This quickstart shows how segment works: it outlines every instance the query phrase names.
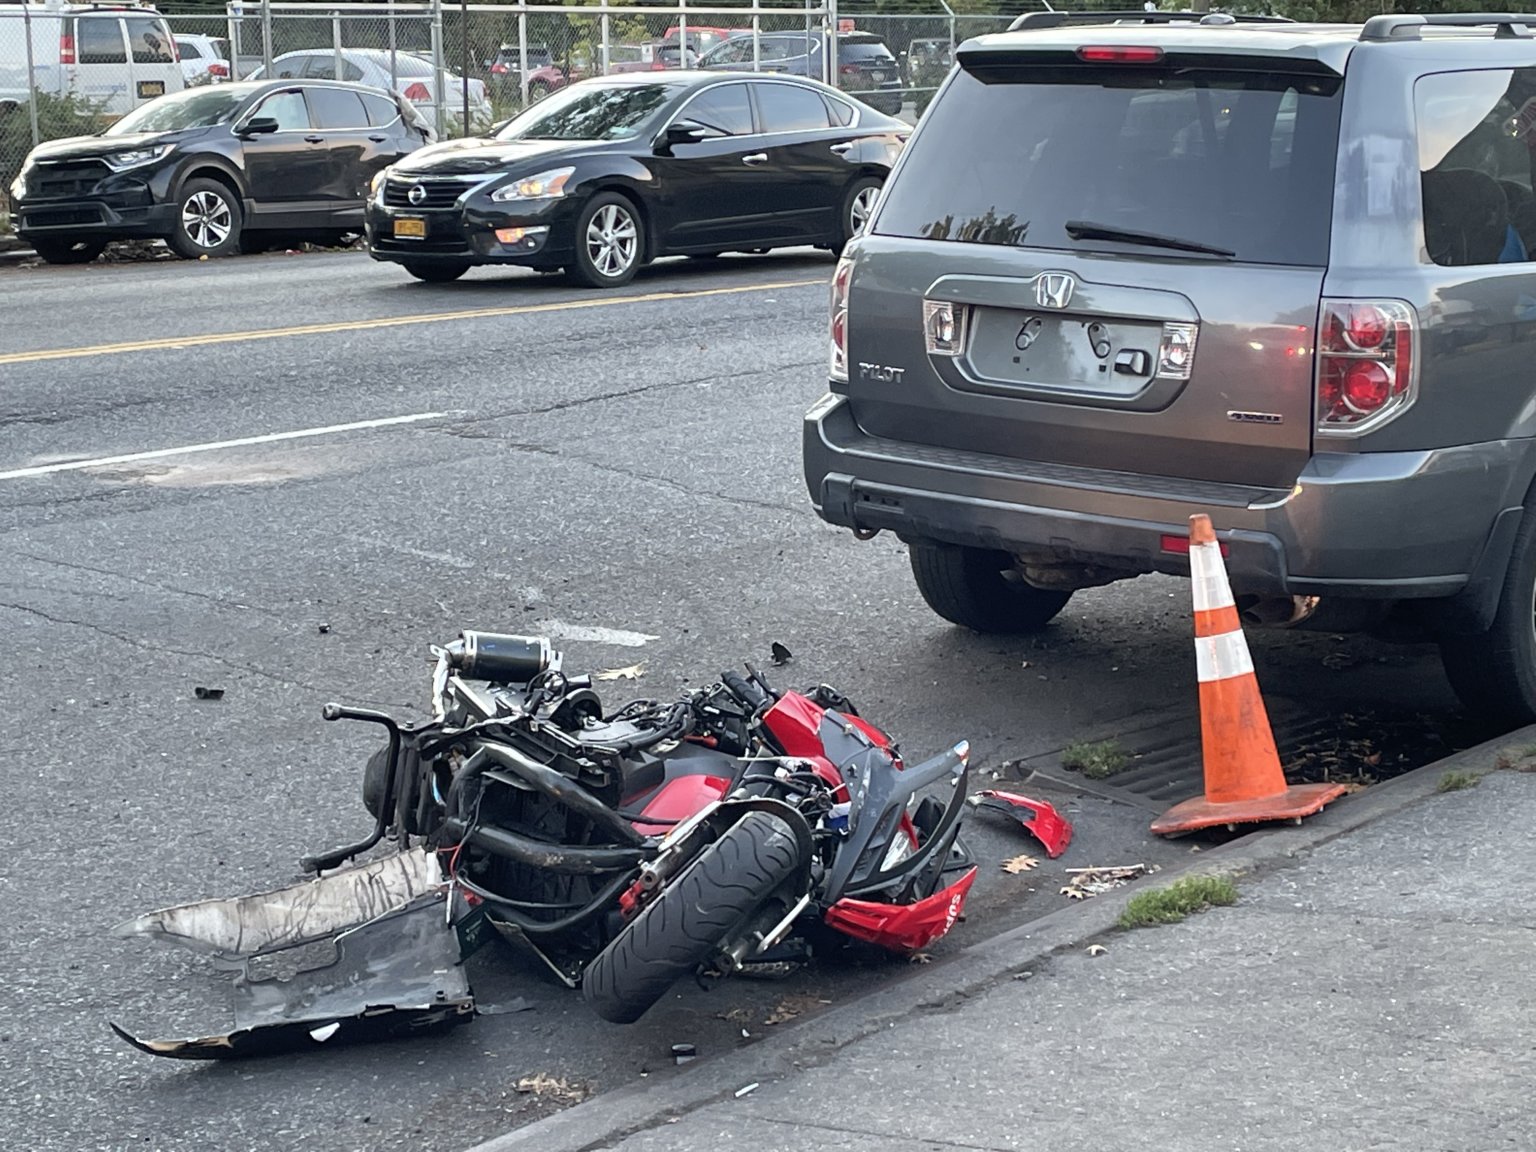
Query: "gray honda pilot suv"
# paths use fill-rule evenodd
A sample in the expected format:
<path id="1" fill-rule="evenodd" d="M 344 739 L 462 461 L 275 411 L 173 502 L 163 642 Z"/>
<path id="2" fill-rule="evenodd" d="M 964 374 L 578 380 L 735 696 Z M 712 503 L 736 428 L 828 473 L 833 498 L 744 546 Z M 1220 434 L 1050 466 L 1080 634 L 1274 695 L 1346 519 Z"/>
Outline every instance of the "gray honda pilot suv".
<path id="1" fill-rule="evenodd" d="M 1039 12 L 958 48 L 955 67 L 910 141 L 865 232 L 847 248 L 832 283 L 830 392 L 806 414 L 803 455 L 810 495 L 823 519 L 864 535 L 888 528 L 908 543 L 917 587 L 938 615 L 983 633 L 1042 628 L 1077 590 L 1154 572 L 1188 575 L 1188 515 L 1211 514 L 1246 621 L 1430 637 L 1440 644 L 1451 683 L 1467 705 L 1514 723 L 1536 718 L 1536 16 L 1383 15 L 1351 27 L 1181 14 Z"/>

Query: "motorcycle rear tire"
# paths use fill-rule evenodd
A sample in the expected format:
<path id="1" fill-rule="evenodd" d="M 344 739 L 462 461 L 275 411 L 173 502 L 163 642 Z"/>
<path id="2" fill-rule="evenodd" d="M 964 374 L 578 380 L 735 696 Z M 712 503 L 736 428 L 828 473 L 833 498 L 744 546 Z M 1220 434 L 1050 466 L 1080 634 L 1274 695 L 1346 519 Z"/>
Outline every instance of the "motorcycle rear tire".
<path id="1" fill-rule="evenodd" d="M 799 864 L 799 849 L 791 828 L 776 816 L 760 811 L 750 812 L 708 847 L 589 964 L 583 978 L 583 996 L 601 1018 L 616 1023 L 633 1023 L 651 1008 L 675 982 L 694 971 L 740 934 L 775 892 L 792 878 Z"/>

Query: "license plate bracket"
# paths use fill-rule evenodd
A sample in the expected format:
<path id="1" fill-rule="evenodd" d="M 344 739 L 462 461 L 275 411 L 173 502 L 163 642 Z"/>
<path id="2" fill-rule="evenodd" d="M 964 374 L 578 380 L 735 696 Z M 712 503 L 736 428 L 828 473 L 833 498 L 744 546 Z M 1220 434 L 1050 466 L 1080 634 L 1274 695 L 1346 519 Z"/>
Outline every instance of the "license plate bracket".
<path id="1" fill-rule="evenodd" d="M 162 80 L 142 80 L 137 82 L 136 90 L 139 99 L 145 100 L 163 96 L 166 92 L 166 83 Z"/>
<path id="2" fill-rule="evenodd" d="M 397 239 L 407 239 L 424 240 L 427 235 L 427 222 L 425 218 L 417 217 L 397 217 L 393 222 L 393 236 Z"/>
<path id="3" fill-rule="evenodd" d="M 1038 311 L 978 307 L 968 357 L 972 370 L 980 380 L 1024 388 L 1081 392 L 1109 398 L 1129 399 L 1139 394 L 1151 383 L 1162 326 L 1142 321 Z"/>

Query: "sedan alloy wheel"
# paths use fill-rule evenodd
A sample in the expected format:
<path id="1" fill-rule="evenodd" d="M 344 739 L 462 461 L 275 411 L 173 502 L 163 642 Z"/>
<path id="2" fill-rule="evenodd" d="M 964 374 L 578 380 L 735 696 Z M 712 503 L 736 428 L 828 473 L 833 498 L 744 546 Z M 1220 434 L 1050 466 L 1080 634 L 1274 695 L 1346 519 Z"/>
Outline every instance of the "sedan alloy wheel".
<path id="1" fill-rule="evenodd" d="M 644 262 L 645 240 L 640 212 L 632 201 L 618 192 L 604 192 L 594 196 L 578 216 L 576 223 L 576 257 L 569 270 L 572 280 L 589 287 L 612 287 L 627 283 Z"/>

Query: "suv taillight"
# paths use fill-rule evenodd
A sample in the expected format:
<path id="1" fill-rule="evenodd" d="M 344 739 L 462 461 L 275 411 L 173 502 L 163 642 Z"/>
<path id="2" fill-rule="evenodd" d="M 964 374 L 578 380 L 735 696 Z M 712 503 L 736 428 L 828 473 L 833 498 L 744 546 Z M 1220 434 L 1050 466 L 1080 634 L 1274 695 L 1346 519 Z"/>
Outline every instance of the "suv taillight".
<path id="1" fill-rule="evenodd" d="M 849 288 L 853 267 L 852 259 L 843 256 L 838 262 L 831 285 L 830 317 L 829 378 L 834 381 L 844 382 L 848 381 L 847 333 Z"/>
<path id="2" fill-rule="evenodd" d="M 1320 312 L 1316 366 L 1316 430 L 1321 435 L 1355 436 L 1394 418 L 1411 404 L 1416 390 L 1417 321 L 1415 311 L 1404 302 L 1389 300 L 1323 300 Z"/>
<path id="3" fill-rule="evenodd" d="M 406 99 L 414 102 L 431 103 L 433 99 L 428 88 L 422 83 L 418 81 L 409 85 L 402 94 Z"/>
<path id="4" fill-rule="evenodd" d="M 68 31 L 60 34 L 59 49 L 59 61 L 61 65 L 72 65 L 76 64 L 76 58 L 74 37 Z"/>

